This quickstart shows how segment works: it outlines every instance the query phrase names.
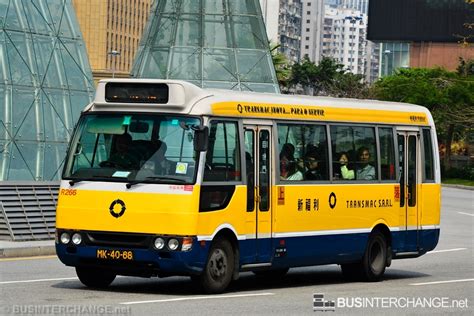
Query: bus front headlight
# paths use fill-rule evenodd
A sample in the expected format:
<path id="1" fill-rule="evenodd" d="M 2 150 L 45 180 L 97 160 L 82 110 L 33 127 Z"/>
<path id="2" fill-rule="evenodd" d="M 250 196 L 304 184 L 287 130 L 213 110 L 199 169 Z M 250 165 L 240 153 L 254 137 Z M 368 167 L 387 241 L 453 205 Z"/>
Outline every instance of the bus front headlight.
<path id="1" fill-rule="evenodd" d="M 60 239 L 61 243 L 66 244 L 68 244 L 70 241 L 70 234 L 66 232 L 64 232 L 60 235 Z"/>
<path id="2" fill-rule="evenodd" d="M 168 248 L 173 251 L 178 249 L 179 245 L 179 241 L 177 240 L 178 239 L 172 238 L 168 240 Z"/>
<path id="3" fill-rule="evenodd" d="M 164 248 L 165 244 L 165 242 L 163 238 L 159 237 L 157 237 L 154 241 L 154 247 L 158 250 L 160 250 Z"/>
<path id="4" fill-rule="evenodd" d="M 75 245 L 79 245 L 82 241 L 82 238 L 80 234 L 78 233 L 74 233 L 72 236 L 72 241 Z"/>

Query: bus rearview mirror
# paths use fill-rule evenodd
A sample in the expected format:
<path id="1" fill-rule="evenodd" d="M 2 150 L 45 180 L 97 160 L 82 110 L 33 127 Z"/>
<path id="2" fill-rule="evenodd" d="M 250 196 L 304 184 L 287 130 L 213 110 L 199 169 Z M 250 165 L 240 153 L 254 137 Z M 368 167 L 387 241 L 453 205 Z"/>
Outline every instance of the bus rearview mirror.
<path id="1" fill-rule="evenodd" d="M 194 150 L 198 152 L 200 152 L 207 151 L 209 140 L 209 128 L 206 126 L 201 126 L 193 128 L 195 132 L 194 135 Z"/>

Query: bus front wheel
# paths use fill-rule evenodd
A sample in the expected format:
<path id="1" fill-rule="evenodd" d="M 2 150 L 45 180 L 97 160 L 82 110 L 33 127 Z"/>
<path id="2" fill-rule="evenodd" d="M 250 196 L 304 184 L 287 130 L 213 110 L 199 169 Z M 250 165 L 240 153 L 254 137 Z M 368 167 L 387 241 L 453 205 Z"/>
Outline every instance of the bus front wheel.
<path id="1" fill-rule="evenodd" d="M 105 288 L 109 286 L 115 279 L 116 275 L 107 271 L 97 269 L 81 267 L 76 267 L 76 273 L 80 281 L 85 285 L 89 287 L 96 288 Z"/>
<path id="2" fill-rule="evenodd" d="M 384 273 L 387 264 L 388 252 L 387 244 L 385 236 L 380 231 L 374 231 L 369 237 L 369 238 L 365 252 L 361 262 L 341 265 L 341 267 L 344 277 L 350 280 L 362 280 L 372 282 L 380 281 Z"/>
<path id="3" fill-rule="evenodd" d="M 226 289 L 232 279 L 232 277 L 234 270 L 234 255 L 231 243 L 225 239 L 217 239 L 211 247 L 205 268 L 202 274 L 199 278 L 200 284 L 205 292 L 210 293 L 221 293 Z"/>

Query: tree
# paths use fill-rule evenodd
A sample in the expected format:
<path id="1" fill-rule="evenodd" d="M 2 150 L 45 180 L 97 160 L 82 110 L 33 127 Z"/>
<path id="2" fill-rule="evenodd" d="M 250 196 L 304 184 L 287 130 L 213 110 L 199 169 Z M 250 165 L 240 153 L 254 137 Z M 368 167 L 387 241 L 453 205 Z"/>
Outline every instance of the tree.
<path id="1" fill-rule="evenodd" d="M 471 127 L 474 120 L 474 76 L 469 74 L 461 75 L 455 72 L 450 72 L 440 68 L 430 69 L 414 68 L 412 69 L 399 69 L 394 75 L 381 78 L 374 85 L 372 89 L 373 96 L 378 99 L 390 101 L 404 102 L 422 105 L 428 108 L 431 112 L 435 121 L 439 138 L 446 147 L 446 153 L 444 159 L 444 164 L 447 169 L 450 169 L 451 144 L 456 135 L 465 136 Z"/>
<path id="2" fill-rule="evenodd" d="M 317 95 L 341 97 L 346 97 L 359 98 L 366 97 L 368 93 L 367 85 L 363 83 L 363 76 L 354 74 L 345 69 L 344 65 L 339 63 L 335 59 L 328 57 L 323 57 L 317 66 L 305 55 L 301 63 L 294 64 L 292 68 L 291 84 L 296 87 L 301 86 L 305 94 L 310 95 Z"/>
<path id="3" fill-rule="evenodd" d="M 269 44 L 270 48 L 270 52 L 272 57 L 272 61 L 275 69 L 277 80 L 282 91 L 286 91 L 288 87 L 290 81 L 291 75 L 291 69 L 287 57 L 282 53 L 277 50 L 281 46 L 270 42 Z"/>
<path id="4" fill-rule="evenodd" d="M 314 85 L 316 73 L 316 65 L 309 60 L 308 56 L 305 56 L 301 62 L 293 64 L 291 70 L 291 75 L 290 84 L 294 87 L 302 86 L 304 94 L 310 95 L 314 95 Z"/>

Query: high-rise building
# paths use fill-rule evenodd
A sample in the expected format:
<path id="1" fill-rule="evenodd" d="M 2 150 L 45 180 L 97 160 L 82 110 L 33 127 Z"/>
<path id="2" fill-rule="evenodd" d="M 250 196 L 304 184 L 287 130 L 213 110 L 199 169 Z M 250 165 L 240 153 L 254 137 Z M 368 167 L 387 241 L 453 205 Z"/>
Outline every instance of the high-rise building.
<path id="1" fill-rule="evenodd" d="M 132 76 L 140 78 L 159 78 L 187 80 L 199 86 L 225 89 L 258 91 L 265 92 L 280 92 L 271 56 L 260 5 L 258 0 L 236 1 L 232 0 L 214 1 L 186 1 L 166 0 L 168 1 L 154 1 L 151 16 L 143 36 L 132 71 Z"/>
<path id="2" fill-rule="evenodd" d="M 377 43 L 372 42 L 367 40 L 366 51 L 366 64 L 365 81 L 368 83 L 372 83 L 376 81 L 379 77 L 380 59 L 380 50 L 381 46 Z"/>
<path id="3" fill-rule="evenodd" d="M 308 56 L 311 61 L 317 64 L 320 60 L 322 55 L 322 33 L 324 17 L 324 0 L 302 0 L 302 23 L 301 50 L 300 57 Z"/>
<path id="4" fill-rule="evenodd" d="M 353 9 L 354 10 L 359 11 L 363 14 L 367 15 L 368 13 L 368 6 L 369 0 L 340 0 L 339 3 L 343 8 Z"/>
<path id="5" fill-rule="evenodd" d="M 367 16 L 358 11 L 347 9 L 341 7 L 335 8 L 326 5 L 325 12 L 323 34 L 323 55 L 334 58 L 348 69 L 355 74 L 365 74 L 366 70 L 366 34 Z"/>
<path id="6" fill-rule="evenodd" d="M 297 62 L 300 58 L 301 41 L 302 11 L 302 0 L 280 0 L 279 13 L 279 37 L 280 51 L 287 56 L 288 59 L 292 62 Z"/>
<path id="7" fill-rule="evenodd" d="M 93 74 L 95 80 L 114 76 L 121 77 L 128 77 L 145 26 L 149 16 L 151 3 L 154 0 L 107 0 L 72 0 L 84 38 L 86 45 Z"/>
<path id="8" fill-rule="evenodd" d="M 280 4 L 280 0 L 260 0 L 261 9 L 263 18 L 265 24 L 268 40 L 274 45 L 279 43 L 279 18 Z"/>

